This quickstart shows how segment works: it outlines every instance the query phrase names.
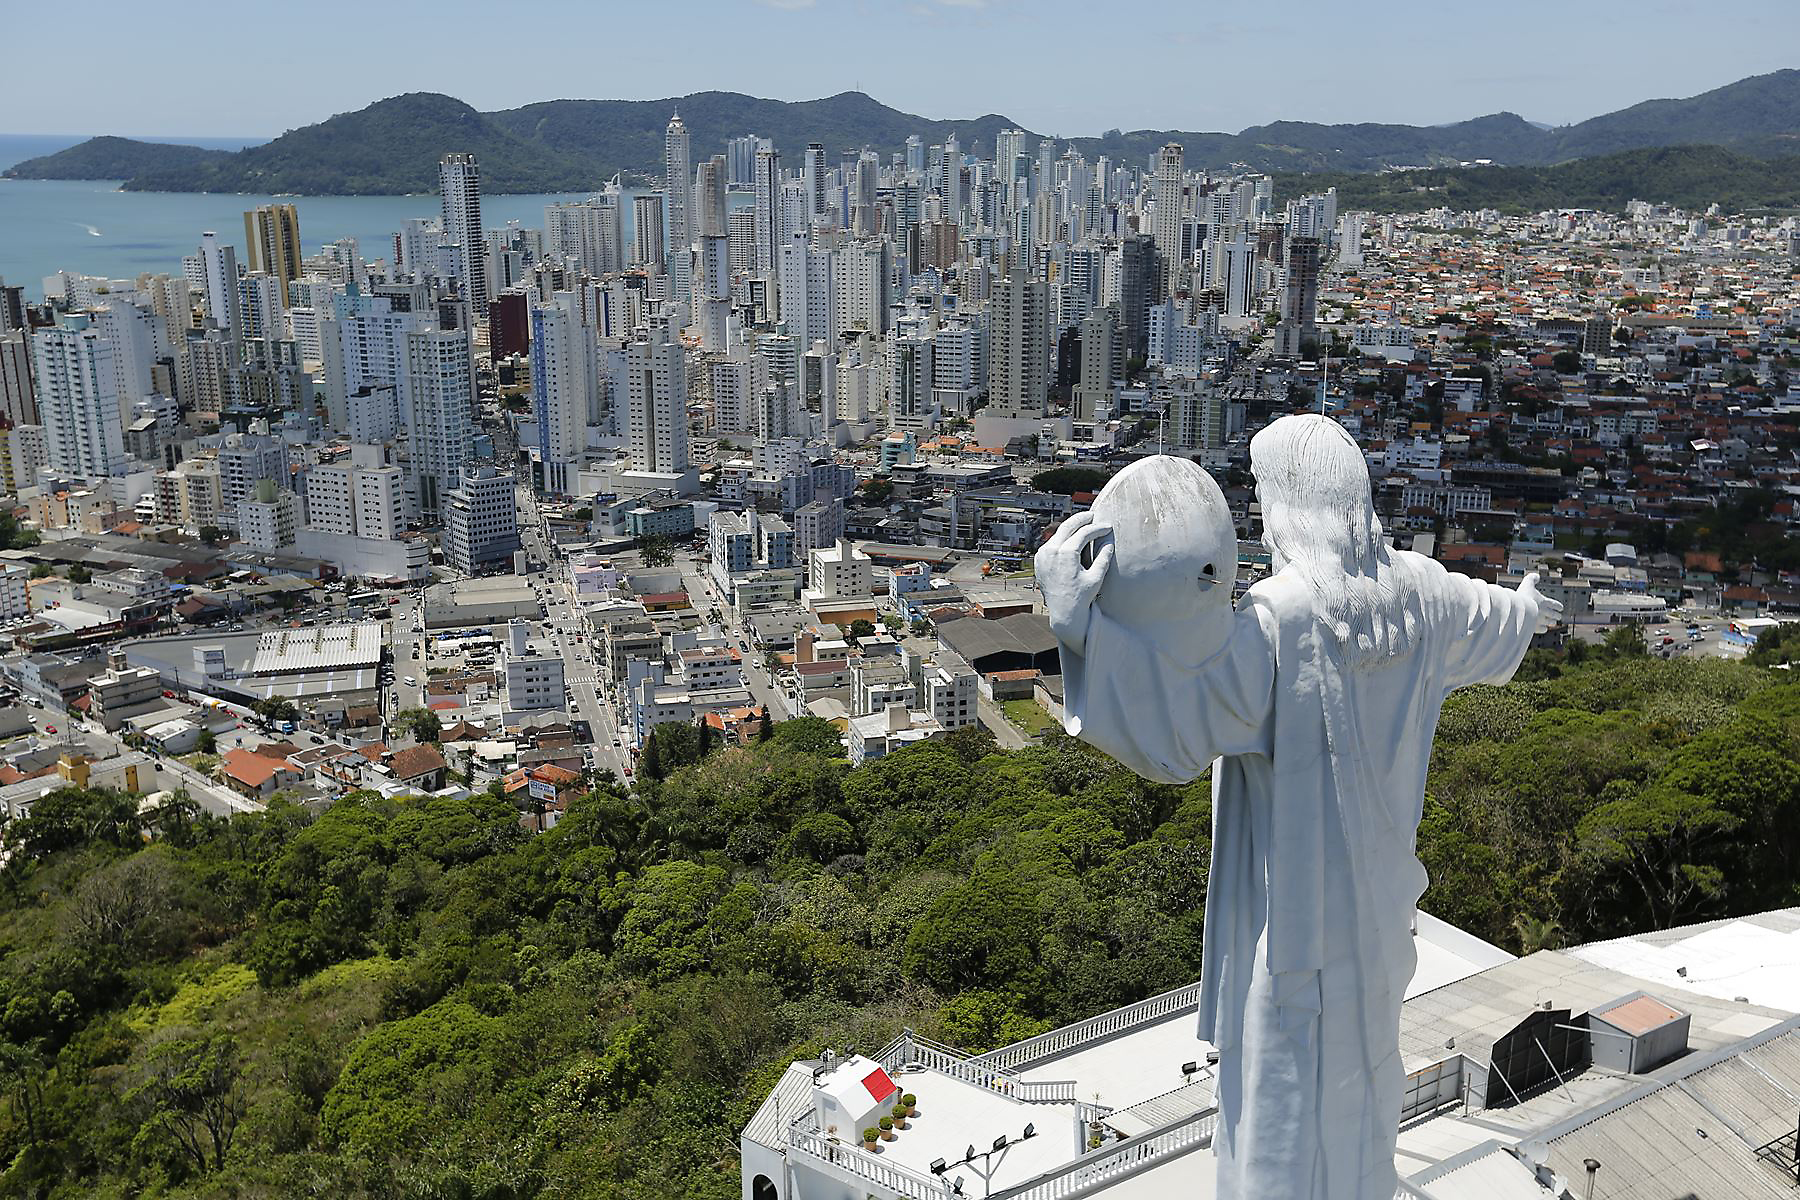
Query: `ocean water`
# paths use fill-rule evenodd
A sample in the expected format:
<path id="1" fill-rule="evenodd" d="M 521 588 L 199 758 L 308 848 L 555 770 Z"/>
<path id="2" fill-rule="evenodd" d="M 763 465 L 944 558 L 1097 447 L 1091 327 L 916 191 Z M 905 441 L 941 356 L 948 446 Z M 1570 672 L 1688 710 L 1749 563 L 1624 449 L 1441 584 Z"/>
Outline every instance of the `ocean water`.
<path id="1" fill-rule="evenodd" d="M 280 197 L 266 195 L 124 192 L 115 181 L 0 180 L 0 279 L 23 287 L 31 300 L 41 299 L 43 277 L 62 271 L 127 279 L 144 272 L 180 272 L 183 257 L 196 251 L 202 232 L 216 230 L 243 254 L 242 212 L 263 203 L 290 202 L 297 206 L 303 252 L 310 255 L 322 245 L 348 236 L 358 238 L 364 259 L 392 258 L 391 239 L 405 218 L 438 216 L 440 205 L 437 195 Z M 483 224 L 493 230 L 514 221 L 541 229 L 546 204 L 585 198 L 583 193 L 550 194 L 486 195 L 483 199 Z M 77 143 L 82 137 L 0 135 L 0 167 Z M 195 139 L 181 141 L 233 149 L 256 139 Z M 630 194 L 627 188 L 624 238 L 628 247 L 632 238 Z M 727 200 L 733 207 L 750 201 L 746 193 L 733 193 Z"/>

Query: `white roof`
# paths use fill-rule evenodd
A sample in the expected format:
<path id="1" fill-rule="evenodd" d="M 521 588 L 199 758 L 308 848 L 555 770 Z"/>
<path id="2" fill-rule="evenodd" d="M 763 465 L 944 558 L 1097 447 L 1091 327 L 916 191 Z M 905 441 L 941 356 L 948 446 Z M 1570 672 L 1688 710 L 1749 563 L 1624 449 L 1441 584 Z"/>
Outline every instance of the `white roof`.
<path id="1" fill-rule="evenodd" d="M 1490 1143 L 1465 1161 L 1445 1164 L 1414 1177 L 1411 1182 L 1427 1191 L 1434 1200 L 1546 1200 L 1549 1193 L 1539 1185 L 1530 1169 L 1497 1143 Z"/>
<path id="2" fill-rule="evenodd" d="M 1572 948 L 1567 952 L 1588 962 L 1656 983 L 1661 988 L 1731 1000 L 1742 997 L 1752 1004 L 1800 1013 L 1800 928 L 1772 928 L 1781 914 L 1767 914 L 1758 918 L 1724 921 L 1656 935 L 1629 937 Z M 1800 910 L 1784 910 L 1799 917 Z"/>
<path id="3" fill-rule="evenodd" d="M 383 653 L 382 626 L 377 621 L 334 626 L 291 628 L 268 631 L 259 636 L 251 670 L 254 675 L 377 666 Z"/>

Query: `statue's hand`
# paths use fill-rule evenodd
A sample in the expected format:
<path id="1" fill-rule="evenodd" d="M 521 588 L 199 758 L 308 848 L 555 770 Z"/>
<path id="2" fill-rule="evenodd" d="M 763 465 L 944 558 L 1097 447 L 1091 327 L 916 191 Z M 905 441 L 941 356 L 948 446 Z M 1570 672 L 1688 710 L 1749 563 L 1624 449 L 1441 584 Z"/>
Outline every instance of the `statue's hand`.
<path id="1" fill-rule="evenodd" d="M 1537 572 L 1531 572 L 1522 579 L 1516 591 L 1523 597 L 1529 597 L 1535 602 L 1537 614 L 1535 632 L 1542 634 L 1561 622 L 1563 607 L 1562 603 L 1539 592 L 1537 585 L 1539 576 Z"/>
<path id="2" fill-rule="evenodd" d="M 1035 556 L 1036 581 L 1044 598 L 1050 626 L 1059 641 L 1078 654 L 1083 652 L 1090 611 L 1113 560 L 1114 547 L 1108 543 L 1092 556 L 1092 566 L 1083 564 L 1084 551 L 1092 544 L 1112 533 L 1111 525 L 1095 522 L 1091 512 L 1083 512 L 1066 519 Z"/>

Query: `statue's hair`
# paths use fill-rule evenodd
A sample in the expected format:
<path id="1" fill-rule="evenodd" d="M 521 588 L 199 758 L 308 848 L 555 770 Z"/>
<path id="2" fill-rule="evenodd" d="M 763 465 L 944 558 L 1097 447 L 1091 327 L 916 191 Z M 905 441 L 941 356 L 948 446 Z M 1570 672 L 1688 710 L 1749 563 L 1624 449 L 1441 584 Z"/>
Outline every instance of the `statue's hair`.
<path id="1" fill-rule="evenodd" d="M 1352 437 L 1335 421 L 1318 413 L 1282 417 L 1255 435 L 1251 442 L 1251 469 L 1257 484 L 1266 543 L 1278 567 L 1291 564 L 1319 597 L 1322 620 L 1334 635 L 1347 662 L 1356 664 L 1401 654 L 1410 648 L 1420 628 L 1419 615 L 1399 584 L 1373 503 L 1367 463 Z"/>

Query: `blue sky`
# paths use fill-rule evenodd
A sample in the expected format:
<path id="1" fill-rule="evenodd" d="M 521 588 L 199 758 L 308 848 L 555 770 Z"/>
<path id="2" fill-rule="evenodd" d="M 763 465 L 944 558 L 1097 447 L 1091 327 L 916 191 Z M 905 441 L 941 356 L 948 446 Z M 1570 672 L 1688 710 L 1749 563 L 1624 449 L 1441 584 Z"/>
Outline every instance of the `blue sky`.
<path id="1" fill-rule="evenodd" d="M 515 4 L 469 0 L 306 0 L 284 3 L 92 1 L 79 7 L 8 0 L 0 64 L 7 102 L 0 132 L 271 136 L 401 91 L 442 90 L 486 111 L 559 97 L 652 99 L 716 88 L 797 101 L 857 88 L 895 107 L 936 119 L 1003 113 L 1038 133 L 1091 136 L 1111 127 L 1230 131 L 1276 119 L 1442 124 L 1509 108 L 1532 120 L 1566 124 L 1648 98 L 1690 95 L 1751 75 L 1800 64 L 1793 34 L 1793 0 L 1746 0 L 1705 15 L 1687 0 L 1511 0 L 1506 4 L 1405 0 L 1217 4 L 1203 0 L 552 0 Z"/>

